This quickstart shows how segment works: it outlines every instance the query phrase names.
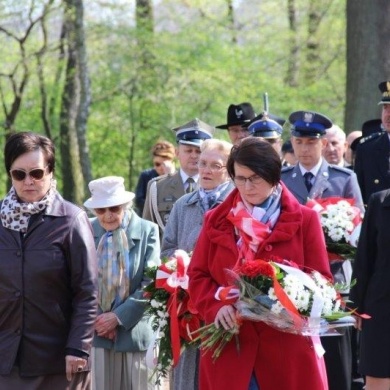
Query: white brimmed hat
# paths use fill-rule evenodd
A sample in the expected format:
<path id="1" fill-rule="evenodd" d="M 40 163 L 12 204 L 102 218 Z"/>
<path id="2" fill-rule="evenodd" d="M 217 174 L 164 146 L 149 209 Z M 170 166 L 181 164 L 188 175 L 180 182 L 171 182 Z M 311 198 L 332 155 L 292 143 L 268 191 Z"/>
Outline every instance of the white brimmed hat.
<path id="1" fill-rule="evenodd" d="M 120 205 L 130 202 L 134 199 L 135 195 L 134 193 L 125 190 L 124 181 L 124 177 L 112 176 L 105 177 L 94 180 L 89 183 L 89 188 L 91 193 L 91 197 L 86 201 L 84 202 L 84 206 L 91 209 L 108 207 Z"/>

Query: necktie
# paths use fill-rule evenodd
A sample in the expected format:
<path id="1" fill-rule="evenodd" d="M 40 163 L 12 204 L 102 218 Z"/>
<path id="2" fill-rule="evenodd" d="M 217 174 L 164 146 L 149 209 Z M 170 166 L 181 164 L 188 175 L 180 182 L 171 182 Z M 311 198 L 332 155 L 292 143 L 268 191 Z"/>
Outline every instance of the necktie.
<path id="1" fill-rule="evenodd" d="M 306 172 L 304 175 L 304 179 L 306 187 L 308 191 L 309 193 L 312 187 L 312 183 L 311 181 L 314 176 L 311 172 Z"/>
<path id="2" fill-rule="evenodd" d="M 186 181 L 187 185 L 186 191 L 184 192 L 189 193 L 190 193 L 194 190 L 195 186 L 195 183 L 193 178 L 189 177 L 188 177 Z"/>

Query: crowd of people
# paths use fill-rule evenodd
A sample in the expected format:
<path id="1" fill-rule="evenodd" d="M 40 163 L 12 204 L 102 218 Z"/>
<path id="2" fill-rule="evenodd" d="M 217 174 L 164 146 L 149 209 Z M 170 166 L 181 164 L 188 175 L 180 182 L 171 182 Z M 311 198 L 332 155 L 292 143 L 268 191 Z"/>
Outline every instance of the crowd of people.
<path id="1" fill-rule="evenodd" d="M 250 102 L 228 105 L 226 123 L 215 127 L 227 131 L 230 142 L 215 138 L 215 128 L 197 118 L 175 128 L 176 145 L 159 139 L 151 150 L 153 167 L 142 172 L 134 192 L 127 191 L 122 177 L 111 175 L 89 182 L 90 195 L 81 208 L 64 200 L 55 186 L 55 145 L 47 137 L 31 132 L 20 132 L 9 137 L 4 148 L 5 168 L 13 185 L 0 204 L 0 352 L 0 389 L 57 389 L 132 390 L 159 389 L 153 378 L 155 373 L 148 363 L 147 352 L 155 337 L 150 318 L 145 312 L 148 304 L 143 288 L 151 281 L 146 271 L 181 249 L 191 254 L 188 290 L 191 303 L 204 324 L 228 330 L 240 327 L 240 331 L 224 348 L 217 360 L 195 344 L 184 349 L 170 375 L 170 388 L 176 390 L 218 390 L 224 388 L 239 390 L 390 390 L 390 341 L 388 323 L 390 235 L 385 229 L 390 203 L 390 82 L 379 83 L 382 112 L 380 119 L 369 119 L 357 130 L 346 133 L 324 114 L 308 110 L 293 111 L 287 120 L 265 111 L 257 115 Z M 220 290 L 230 285 L 227 269 L 234 269 L 250 260 L 276 258 L 296 264 L 301 270 L 316 270 L 331 281 L 336 279 L 336 268 L 329 258 L 318 212 L 305 206 L 309 199 L 351 198 L 363 217 L 356 258 L 342 261 L 347 281 L 357 280 L 349 292 L 350 306 L 355 309 L 356 326 L 347 328 L 335 337 L 312 337 L 283 332 L 264 323 L 240 319 L 233 301 L 220 298 Z M 288 125 L 289 137 L 283 140 Z"/>

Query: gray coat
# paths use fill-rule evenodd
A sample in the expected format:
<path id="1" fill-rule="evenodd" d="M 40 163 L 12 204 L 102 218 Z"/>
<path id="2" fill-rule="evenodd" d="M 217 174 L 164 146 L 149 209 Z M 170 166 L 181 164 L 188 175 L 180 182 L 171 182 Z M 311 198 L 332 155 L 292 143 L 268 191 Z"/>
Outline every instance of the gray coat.
<path id="1" fill-rule="evenodd" d="M 347 198 L 354 198 L 357 206 L 364 212 L 364 207 L 361 193 L 357 178 L 355 173 L 349 169 L 344 168 L 329 164 L 323 159 L 322 163 L 310 192 L 307 191 L 301 171 L 298 164 L 290 167 L 286 167 L 282 169 L 281 179 L 301 204 L 305 204 L 308 198 L 328 198 L 333 196 Z"/>
<path id="2" fill-rule="evenodd" d="M 182 196 L 174 205 L 168 220 L 163 237 L 161 257 L 167 257 L 172 255 L 176 249 L 181 249 L 187 252 L 193 251 L 200 231 L 203 223 L 204 211 L 201 206 L 201 200 L 198 189 L 192 193 Z M 217 207 L 235 187 L 230 183 L 222 194 L 213 208 Z"/>
<path id="3" fill-rule="evenodd" d="M 172 256 L 176 249 L 181 249 L 187 252 L 193 251 L 199 235 L 203 222 L 205 212 L 201 204 L 201 200 L 198 189 L 192 193 L 184 195 L 176 201 L 171 212 L 164 232 L 162 246 L 161 257 L 167 257 Z M 179 390 L 183 389 L 190 390 L 198 390 L 198 349 L 194 346 L 186 348 L 181 355 L 178 365 L 174 368 L 174 389 Z M 226 197 L 233 190 L 234 186 L 230 183 L 212 208 L 217 207 Z"/>
<path id="4" fill-rule="evenodd" d="M 129 224 L 126 230 L 129 246 L 129 256 L 131 264 L 130 275 L 130 293 L 128 298 L 121 304 L 114 311 L 122 325 L 117 326 L 117 337 L 114 341 L 95 335 L 92 346 L 107 349 L 112 349 L 118 352 L 132 352 L 145 351 L 151 342 L 153 333 L 150 322 L 150 317 L 143 314 L 148 300 L 144 299 L 142 289 L 147 282 L 144 272 L 146 266 L 155 266 L 160 264 L 160 246 L 157 225 L 141 218 L 132 210 Z M 96 248 L 105 231 L 101 226 L 97 218 L 91 219 L 94 232 L 94 237 Z"/>

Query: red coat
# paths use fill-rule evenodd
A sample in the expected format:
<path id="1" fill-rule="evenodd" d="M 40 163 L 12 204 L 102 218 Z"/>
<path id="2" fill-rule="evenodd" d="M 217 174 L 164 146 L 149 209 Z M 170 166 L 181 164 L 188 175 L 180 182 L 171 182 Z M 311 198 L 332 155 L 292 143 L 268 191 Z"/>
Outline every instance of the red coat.
<path id="1" fill-rule="evenodd" d="M 277 331 L 261 322 L 244 321 L 240 328 L 239 339 L 240 352 L 238 352 L 234 338 L 224 349 L 218 359 L 213 363 L 211 353 L 201 354 L 200 365 L 200 390 L 218 390 L 223 389 L 248 390 L 250 378 L 254 370 L 260 390 L 327 390 L 323 358 L 318 358 L 314 351 L 312 338 L 294 335 Z M 205 221 L 192 257 L 188 272 L 190 278 L 189 289 L 190 295 L 196 307 L 207 323 L 213 322 L 218 311 L 225 303 L 215 299 L 214 295 L 218 287 L 229 285 L 226 276 L 225 269 L 232 269 L 237 261 L 238 253 L 233 225 L 225 218 L 232 207 L 232 201 L 237 192 L 235 189 L 220 206 L 206 214 Z M 317 270 L 327 277 L 332 278 L 331 274 L 322 230 L 317 213 L 300 204 L 282 183 L 281 213 L 270 236 L 259 246 L 256 258 L 268 259 L 271 255 L 293 261 L 299 265 Z"/>

